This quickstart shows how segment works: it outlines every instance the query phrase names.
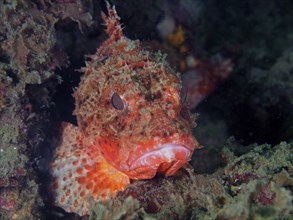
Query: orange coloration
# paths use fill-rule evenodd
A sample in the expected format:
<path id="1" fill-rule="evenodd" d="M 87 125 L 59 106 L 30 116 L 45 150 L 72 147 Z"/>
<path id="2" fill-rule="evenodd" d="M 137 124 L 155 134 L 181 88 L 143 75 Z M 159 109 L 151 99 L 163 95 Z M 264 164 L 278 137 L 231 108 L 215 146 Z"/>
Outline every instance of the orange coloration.
<path id="1" fill-rule="evenodd" d="M 89 191 L 90 190 L 93 188 L 93 183 L 91 182 L 87 184 L 86 187 Z"/>
<path id="2" fill-rule="evenodd" d="M 97 201 L 109 198 L 130 184 L 130 179 L 147 179 L 152 178 L 159 172 L 167 176 L 173 175 L 191 158 L 192 152 L 200 146 L 192 135 L 192 129 L 195 125 L 195 118 L 188 110 L 187 106 L 180 100 L 181 83 L 179 74 L 174 72 L 166 63 L 161 54 L 152 54 L 142 49 L 139 41 L 133 41 L 123 36 L 116 10 L 108 5 L 108 16 L 102 15 L 106 25 L 109 39 L 104 42 L 83 68 L 84 74 L 78 87 L 74 93 L 75 103 L 74 114 L 77 118 L 78 126 L 65 124 L 63 130 L 62 141 L 56 152 L 56 158 L 52 165 L 52 175 L 58 184 L 64 188 L 55 187 L 55 203 L 68 211 L 83 215 L 87 214 L 91 200 Z"/>
<path id="3" fill-rule="evenodd" d="M 138 61 L 140 62 L 134 63 L 129 64 L 130 67 L 134 69 L 137 68 L 141 68 L 145 66 L 143 65 L 147 64 L 143 61 Z"/>
<path id="4" fill-rule="evenodd" d="M 185 41 L 185 32 L 182 26 L 179 26 L 176 31 L 169 36 L 168 37 L 168 41 L 170 44 L 175 46 L 178 47 L 184 43 Z"/>
<path id="5" fill-rule="evenodd" d="M 79 174 L 82 174 L 83 170 L 84 169 L 80 167 L 75 171 Z"/>
<path id="6" fill-rule="evenodd" d="M 77 180 L 79 184 L 83 184 L 83 185 L 87 183 L 87 179 L 84 177 L 79 177 L 81 178 L 77 178 L 79 179 Z"/>
<path id="7" fill-rule="evenodd" d="M 85 196 L 85 191 L 81 191 L 80 196 L 83 197 Z"/>

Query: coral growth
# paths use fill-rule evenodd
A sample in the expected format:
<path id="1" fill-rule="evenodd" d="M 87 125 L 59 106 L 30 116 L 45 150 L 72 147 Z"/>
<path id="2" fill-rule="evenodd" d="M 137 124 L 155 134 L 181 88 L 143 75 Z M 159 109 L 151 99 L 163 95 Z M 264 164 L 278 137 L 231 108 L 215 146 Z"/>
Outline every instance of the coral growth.
<path id="1" fill-rule="evenodd" d="M 81 4 L 74 3 L 68 4 L 66 8 L 61 4 L 54 4 L 49 1 L 5 1 L 1 2 L 0 13 L 1 18 L 0 23 L 0 107 L 0 190 L 0 219 L 40 219 L 40 212 L 36 210 L 42 205 L 41 199 L 38 191 L 39 187 L 36 183 L 36 175 L 31 166 L 32 162 L 36 158 L 30 158 L 33 154 L 29 145 L 27 136 L 33 119 L 41 120 L 42 116 L 34 117 L 36 116 L 28 100 L 27 91 L 30 86 L 36 84 L 41 84 L 46 80 L 50 80 L 56 77 L 53 66 L 64 67 L 68 64 L 66 54 L 63 59 L 55 58 L 56 54 L 53 49 L 57 47 L 56 32 L 55 25 L 63 19 L 73 19 L 81 25 L 84 23 L 90 23 L 91 16 L 82 9 Z M 50 98 L 41 97 L 42 100 L 50 100 Z M 46 7 L 40 7 L 43 2 Z M 79 19 L 79 15 L 83 17 Z"/>
<path id="2" fill-rule="evenodd" d="M 268 145 L 255 146 L 252 151 L 239 157 L 235 156 L 228 148 L 223 149 L 222 154 L 227 163 L 224 169 L 220 169 L 212 175 L 202 175 L 194 174 L 190 168 L 187 168 L 175 177 L 166 179 L 158 177 L 157 179 L 149 181 L 139 181 L 135 182 L 120 193 L 114 199 L 100 203 L 93 204 L 90 219 L 103 218 L 132 219 L 130 218 L 179 219 L 264 219 L 268 217 L 273 219 L 288 218 L 293 214 L 293 208 L 291 202 L 293 198 L 292 193 L 293 181 L 292 170 L 293 172 L 292 157 L 292 144 L 280 143 L 282 144 L 272 147 Z"/>
<path id="3" fill-rule="evenodd" d="M 292 92 L 292 21 L 293 1 L 266 0 L 226 1 L 207 0 L 149 1 L 142 0 L 130 1 L 112 0 L 121 18 L 125 35 L 132 39 L 140 39 L 142 47 L 146 46 L 154 51 L 160 50 L 167 54 L 167 59 L 173 68 L 188 71 L 199 65 L 199 61 L 208 60 L 218 54 L 233 61 L 234 69 L 229 79 L 222 84 L 194 110 L 199 113 L 195 135 L 199 141 L 206 148 L 197 151 L 190 164 L 194 167 L 194 173 L 187 167 L 175 177 L 165 178 L 158 176 L 152 181 L 135 181 L 115 198 L 98 203 L 91 203 L 90 219 L 114 218 L 119 219 L 248 219 L 292 219 L 292 143 L 282 143 L 273 147 L 266 145 L 248 145 L 252 143 L 269 143 L 274 145 L 284 141 L 293 141 Z M 60 121 L 77 122 L 72 115 L 74 102 L 71 96 L 73 90 L 79 83 L 81 73 L 75 70 L 84 66 L 84 54 L 93 54 L 105 39 L 100 13 L 106 8 L 104 1 L 58 0 L 36 0 L 32 1 L 12 0 L 0 2 L 0 184 L 0 219 L 74 219 L 78 218 L 52 206 L 49 193 L 45 189 L 47 183 L 51 181 L 48 172 L 54 150 L 52 146 L 58 146 Z M 234 143 L 221 150 L 225 142 L 230 136 L 234 136 Z M 177 37 L 168 43 L 168 36 L 178 33 Z M 164 27 L 163 34 L 159 27 L 162 18 Z"/>
<path id="4" fill-rule="evenodd" d="M 16 210 L 17 206 L 17 200 L 18 196 L 15 191 L 9 190 L 4 190 L 1 192 L 0 190 L 0 209 L 7 211 L 11 211 Z"/>

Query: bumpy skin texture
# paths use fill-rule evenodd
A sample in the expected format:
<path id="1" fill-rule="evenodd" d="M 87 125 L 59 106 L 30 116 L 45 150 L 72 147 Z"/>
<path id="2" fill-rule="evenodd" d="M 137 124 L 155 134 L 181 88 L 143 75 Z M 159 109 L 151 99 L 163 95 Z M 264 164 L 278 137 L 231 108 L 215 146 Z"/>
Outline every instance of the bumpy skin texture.
<path id="1" fill-rule="evenodd" d="M 133 41 L 124 37 L 122 31 L 116 11 L 108 5 L 108 17 L 103 14 L 109 39 L 103 43 L 94 55 L 90 56 L 85 68 L 83 68 L 84 74 L 78 87 L 74 94 L 76 107 L 74 113 L 77 117 L 78 127 L 66 124 L 64 128 L 61 144 L 57 151 L 56 158 L 52 165 L 53 185 L 56 204 L 68 211 L 83 215 L 87 213 L 90 199 L 99 200 L 107 198 L 123 188 L 129 184 L 129 179 L 145 179 L 152 178 L 158 172 L 168 176 L 172 175 L 190 159 L 194 149 L 198 148 L 198 144 L 192 135 L 192 129 L 195 125 L 195 119 L 180 100 L 181 83 L 179 74 L 174 72 L 168 65 L 161 54 L 152 54 L 142 49 L 138 41 Z"/>

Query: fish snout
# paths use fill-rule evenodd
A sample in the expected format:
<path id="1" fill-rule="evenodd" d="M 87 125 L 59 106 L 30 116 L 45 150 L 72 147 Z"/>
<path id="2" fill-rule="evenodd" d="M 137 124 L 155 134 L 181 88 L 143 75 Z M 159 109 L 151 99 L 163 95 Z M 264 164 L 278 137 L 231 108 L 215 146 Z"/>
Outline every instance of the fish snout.
<path id="1" fill-rule="evenodd" d="M 180 144 L 174 143 L 165 143 L 159 147 L 159 148 L 146 153 L 139 157 L 132 163 L 130 167 L 130 171 L 128 174 L 130 178 L 135 179 L 149 179 L 154 177 L 157 173 L 161 173 L 166 176 L 170 176 L 175 174 L 186 162 L 190 160 L 193 152 L 193 149 L 188 148 Z"/>

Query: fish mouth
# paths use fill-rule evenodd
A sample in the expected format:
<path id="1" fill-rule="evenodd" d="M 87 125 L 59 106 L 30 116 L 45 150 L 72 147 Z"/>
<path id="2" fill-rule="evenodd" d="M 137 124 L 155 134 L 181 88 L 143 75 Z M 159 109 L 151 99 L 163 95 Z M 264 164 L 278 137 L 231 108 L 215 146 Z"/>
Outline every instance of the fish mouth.
<path id="1" fill-rule="evenodd" d="M 133 179 L 144 179 L 153 178 L 157 172 L 164 174 L 166 176 L 170 176 L 177 172 L 177 170 L 181 168 L 191 157 L 193 151 L 182 145 L 174 143 L 166 143 L 162 145 L 157 149 L 146 153 L 141 156 L 132 163 L 130 167 L 131 173 L 133 173 Z"/>

